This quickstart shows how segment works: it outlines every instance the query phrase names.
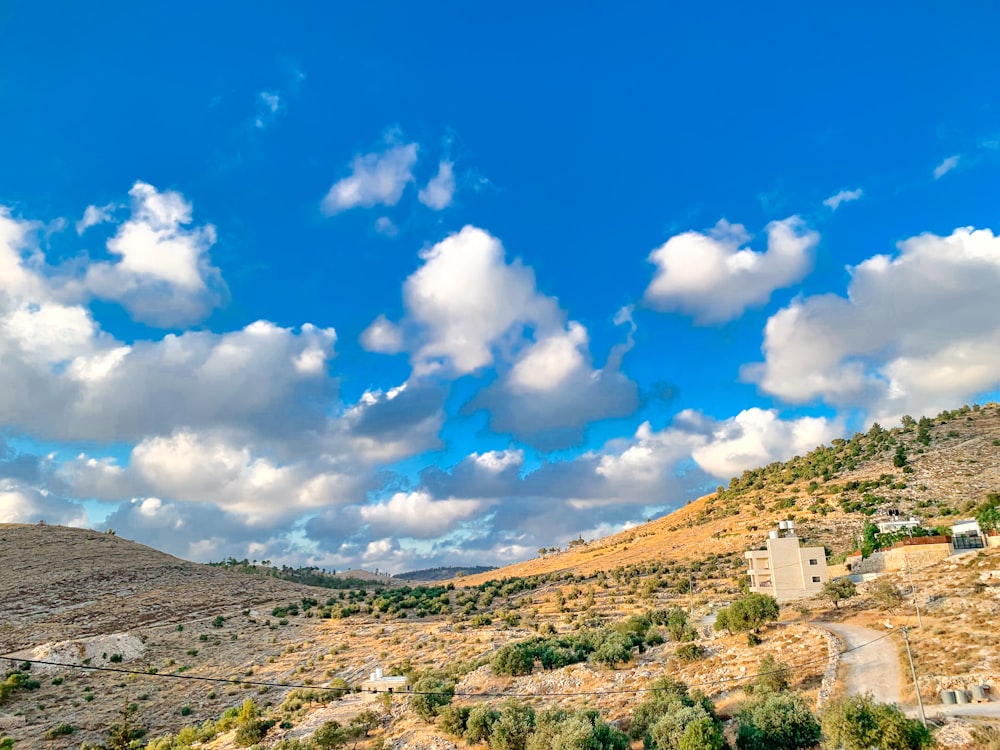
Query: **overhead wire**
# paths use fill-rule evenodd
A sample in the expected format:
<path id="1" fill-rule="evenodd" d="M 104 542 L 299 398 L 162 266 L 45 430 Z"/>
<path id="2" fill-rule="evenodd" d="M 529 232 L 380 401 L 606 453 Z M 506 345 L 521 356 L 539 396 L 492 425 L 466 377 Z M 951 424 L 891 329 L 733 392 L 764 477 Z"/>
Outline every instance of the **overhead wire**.
<path id="1" fill-rule="evenodd" d="M 108 672 L 157 679 L 187 680 L 239 686 L 275 688 L 285 690 L 303 689 L 314 690 L 343 690 L 350 692 L 348 688 L 323 688 L 312 685 L 204 676 L 185 673 L 160 673 L 97 665 L 73 664 L 25 658 L 4 653 L 0 658 L 11 662 L 98 672 Z M 659 692 L 670 688 L 645 687 L 563 692 L 534 692 L 500 691 L 458 692 L 449 693 L 454 697 L 473 698 L 514 697 L 526 698 L 539 697 L 595 697 L 617 695 L 628 695 Z M 779 673 L 785 670 L 779 669 L 731 677 L 727 677 L 696 683 L 687 683 L 688 688 L 697 688 L 750 680 L 759 677 Z M 894 630 L 879 637 L 838 652 L 838 657 L 860 649 L 892 636 Z M 449 694 L 442 691 L 422 691 L 409 690 L 394 695 L 438 695 Z M 799 668 L 830 660 L 828 655 L 796 665 Z"/>

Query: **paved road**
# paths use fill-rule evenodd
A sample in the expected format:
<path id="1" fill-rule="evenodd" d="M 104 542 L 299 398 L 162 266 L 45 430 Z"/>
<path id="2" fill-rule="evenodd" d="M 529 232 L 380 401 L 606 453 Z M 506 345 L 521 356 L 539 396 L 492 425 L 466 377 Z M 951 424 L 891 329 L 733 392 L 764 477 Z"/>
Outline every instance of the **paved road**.
<path id="1" fill-rule="evenodd" d="M 842 655 L 841 660 L 848 668 L 846 679 L 846 693 L 852 695 L 870 692 L 879 702 L 900 703 L 901 698 L 902 672 L 899 662 L 895 634 L 885 638 L 886 633 L 860 626 L 818 621 L 815 625 L 829 630 L 841 638 L 848 649 L 856 649 Z"/>

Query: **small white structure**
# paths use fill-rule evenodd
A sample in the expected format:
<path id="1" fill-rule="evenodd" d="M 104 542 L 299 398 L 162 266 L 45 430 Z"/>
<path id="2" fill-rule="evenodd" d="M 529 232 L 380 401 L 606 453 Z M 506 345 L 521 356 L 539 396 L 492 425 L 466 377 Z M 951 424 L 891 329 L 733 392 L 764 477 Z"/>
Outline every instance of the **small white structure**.
<path id="1" fill-rule="evenodd" d="M 911 517 L 906 520 L 891 520 L 881 521 L 876 524 L 880 533 L 889 533 L 907 529 L 919 528 L 922 524 L 916 519 Z"/>
<path id="2" fill-rule="evenodd" d="M 381 667 L 377 669 L 369 675 L 369 679 L 361 683 L 361 690 L 369 692 L 382 692 L 393 693 L 408 692 L 409 688 L 408 679 L 404 676 L 385 676 Z"/>
<path id="3" fill-rule="evenodd" d="M 957 522 L 951 526 L 952 546 L 954 551 L 977 549 L 981 549 L 987 546 L 984 534 L 976 519 L 964 519 Z"/>
<path id="4" fill-rule="evenodd" d="M 773 595 L 779 603 L 812 596 L 821 591 L 824 583 L 829 580 L 824 547 L 801 547 L 795 534 L 793 521 L 780 521 L 778 530 L 770 531 L 765 550 L 746 551 L 751 592 Z"/>

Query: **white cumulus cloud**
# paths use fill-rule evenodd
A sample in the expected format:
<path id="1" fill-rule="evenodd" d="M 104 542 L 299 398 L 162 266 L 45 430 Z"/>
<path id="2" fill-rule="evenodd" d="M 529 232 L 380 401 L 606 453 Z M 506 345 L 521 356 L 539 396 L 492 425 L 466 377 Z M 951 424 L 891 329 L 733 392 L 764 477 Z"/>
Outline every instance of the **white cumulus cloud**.
<path id="1" fill-rule="evenodd" d="M 101 298 L 119 302 L 138 320 L 156 325 L 173 326 L 196 322 L 225 300 L 227 291 L 218 269 L 211 265 L 209 250 L 216 240 L 216 229 L 211 225 L 187 228 L 192 222 L 192 205 L 179 193 L 171 191 L 161 192 L 148 183 L 136 182 L 131 191 L 131 215 L 107 243 L 107 250 L 118 259 L 111 262 L 94 262 L 88 266 L 84 282 L 88 291 Z"/>
<path id="2" fill-rule="evenodd" d="M 321 202 L 321 210 L 329 216 L 358 206 L 369 207 L 380 205 L 394 206 L 398 203 L 407 185 L 414 180 L 412 171 L 417 159 L 418 145 L 414 143 L 391 145 L 384 151 L 357 155 L 352 162 L 350 175 L 335 182 Z"/>
<path id="3" fill-rule="evenodd" d="M 887 419 L 906 413 L 932 414 L 1000 386 L 1000 318 L 995 297 L 1000 286 L 1000 239 L 987 229 L 959 228 L 947 237 L 925 234 L 899 242 L 897 255 L 875 255 L 853 268 L 846 296 L 827 294 L 799 299 L 770 318 L 765 329 L 764 362 L 744 367 L 744 376 L 766 391 L 794 404 L 820 399 L 835 405 L 866 409 L 871 416 Z"/>
<path id="4" fill-rule="evenodd" d="M 794 216 L 784 220 L 772 222 L 767 226 L 767 251 L 759 252 L 743 246 L 750 239 L 743 226 L 721 221 L 708 233 L 690 231 L 673 237 L 649 255 L 649 261 L 657 267 L 654 277 L 643 297 L 649 305 L 662 311 L 677 310 L 694 316 L 698 323 L 722 323 L 737 317 L 750 307 L 766 304 L 774 290 L 792 285 L 803 278 L 811 268 L 813 251 L 819 240 L 818 234 L 808 229 L 800 218 Z"/>

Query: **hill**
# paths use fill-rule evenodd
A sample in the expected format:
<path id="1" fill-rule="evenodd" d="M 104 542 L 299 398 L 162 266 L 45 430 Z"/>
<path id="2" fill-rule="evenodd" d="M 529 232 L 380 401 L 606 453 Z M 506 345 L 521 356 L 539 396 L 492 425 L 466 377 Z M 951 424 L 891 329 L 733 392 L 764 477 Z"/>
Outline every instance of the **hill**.
<path id="1" fill-rule="evenodd" d="M 704 564 L 706 558 L 735 572 L 742 567 L 742 552 L 761 545 L 779 520 L 794 519 L 803 541 L 826 546 L 835 559 L 859 547 L 866 521 L 893 512 L 918 518 L 929 527 L 948 524 L 974 511 L 990 492 L 1000 491 L 1000 405 L 992 403 L 943 412 L 934 418 L 904 418 L 902 425 L 887 430 L 876 423 L 871 430 L 817 449 L 804 456 L 744 472 L 716 492 L 694 500 L 667 515 L 606 538 L 570 544 L 568 548 L 482 574 L 456 579 L 455 584 L 476 585 L 492 579 L 561 573 L 587 576 L 621 567 L 648 565 L 651 561 Z"/>
<path id="2" fill-rule="evenodd" d="M 463 567 L 449 566 L 438 567 L 411 571 L 394 575 L 393 577 L 400 580 L 426 582 L 439 581 L 486 573 L 496 570 L 496 566 L 467 566 Z"/>
<path id="3" fill-rule="evenodd" d="M 262 746 L 307 735 L 330 717 L 344 723 L 365 707 L 381 712 L 374 745 L 450 748 L 437 729 L 414 718 L 404 700 L 381 705 L 372 695 L 332 704 L 307 697 L 337 679 L 356 686 L 377 668 L 413 675 L 440 669 L 456 679 L 459 692 L 530 695 L 539 707 L 548 702 L 571 708 L 597 707 L 608 720 L 628 722 L 638 689 L 667 674 L 699 686 L 730 716 L 744 697 L 740 688 L 757 669 L 763 652 L 774 654 L 793 669 L 795 688 L 814 701 L 836 641 L 809 620 L 847 619 L 876 629 L 914 623 L 907 596 L 887 602 L 866 584 L 859 595 L 836 610 L 818 600 L 783 608 L 782 625 L 764 632 L 765 651 L 745 639 L 712 631 L 704 617 L 739 593 L 744 550 L 760 545 L 776 521 L 794 517 L 800 535 L 841 556 L 862 542 L 865 524 L 889 511 L 918 516 L 930 528 L 976 512 L 986 496 L 1000 488 L 1000 407 L 992 403 L 869 431 L 785 462 L 746 472 L 726 486 L 663 517 L 601 540 L 574 542 L 570 547 L 517 565 L 453 579 L 453 584 L 391 581 L 396 585 L 334 590 L 308 587 L 270 576 L 189 563 L 112 535 L 48 526 L 0 525 L 0 570 L 18 572 L 0 577 L 0 646 L 17 657 L 65 663 L 64 667 L 34 667 L 29 682 L 37 689 L 0 696 L 0 730 L 23 747 L 76 748 L 83 742 L 102 742 L 123 704 L 135 704 L 150 737 L 211 721 L 251 696 L 275 723 Z M 1000 553 L 992 551 L 884 579 L 919 601 L 925 627 L 910 634 L 924 698 L 973 679 L 1000 684 L 992 624 L 1000 609 Z M 677 611 L 691 611 L 690 643 L 652 637 L 647 649 L 614 668 L 587 660 L 512 678 L 493 672 L 490 662 L 499 646 L 535 637 L 567 638 L 628 627 Z M 215 750 L 234 747 L 232 731 L 219 723 L 201 746 Z M 131 674 L 77 669 L 69 665 L 125 669 Z M 63 723 L 75 730 L 67 736 L 50 734 Z M 360 579 L 363 571 L 336 574 Z"/>

